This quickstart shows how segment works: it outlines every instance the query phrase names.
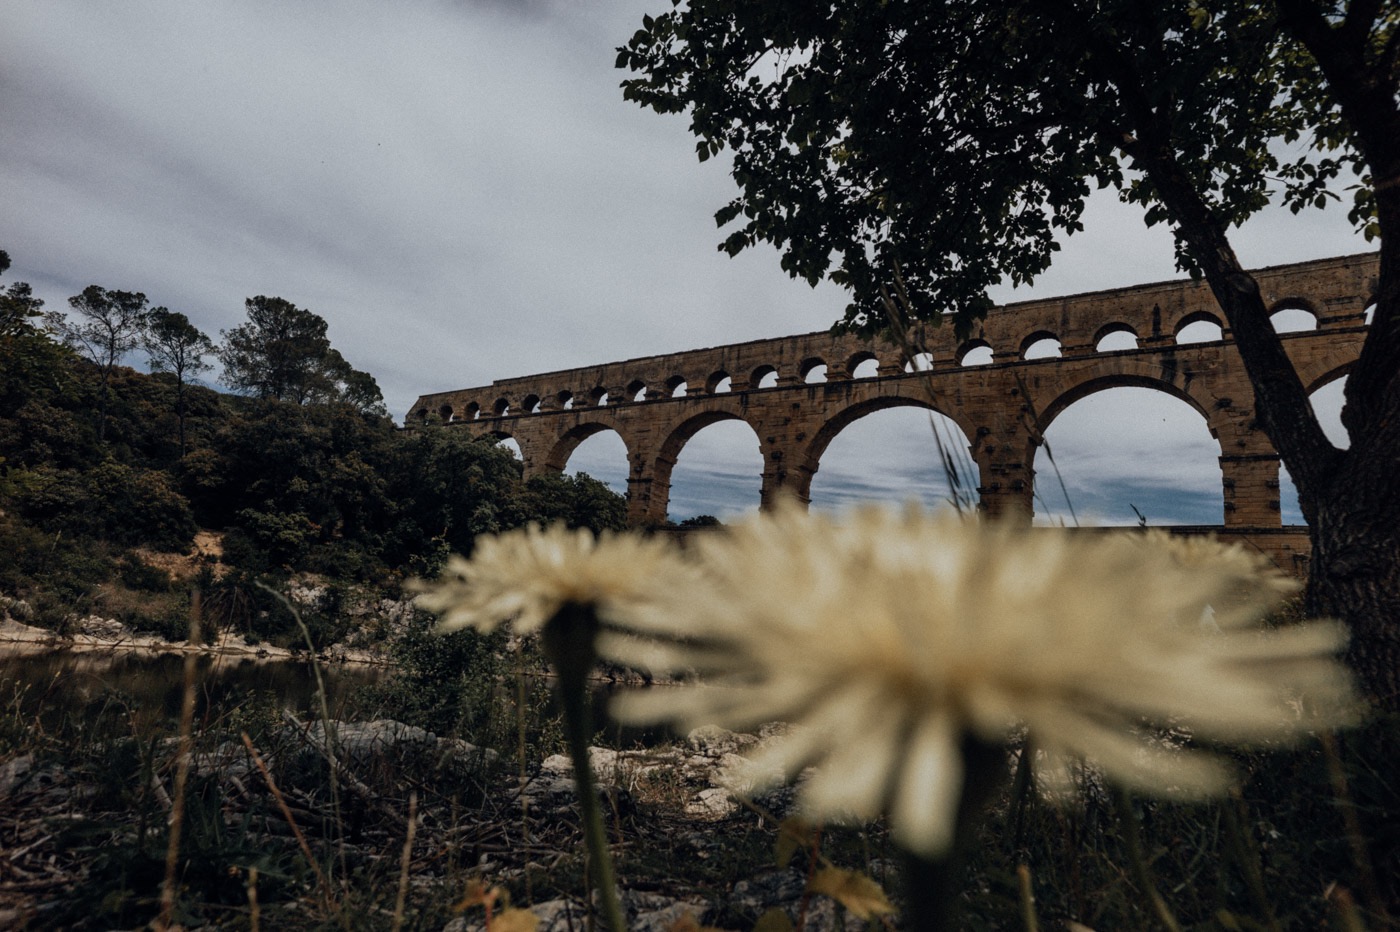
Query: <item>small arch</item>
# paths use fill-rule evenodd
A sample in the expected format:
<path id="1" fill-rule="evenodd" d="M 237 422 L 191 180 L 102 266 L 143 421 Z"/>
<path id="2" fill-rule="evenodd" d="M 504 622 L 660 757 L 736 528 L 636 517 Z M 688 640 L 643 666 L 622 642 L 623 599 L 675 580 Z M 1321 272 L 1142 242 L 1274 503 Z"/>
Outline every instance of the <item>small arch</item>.
<path id="1" fill-rule="evenodd" d="M 647 400 L 647 387 L 645 382 L 638 379 L 629 383 L 626 389 L 626 396 L 632 400 L 638 402 Z"/>
<path id="2" fill-rule="evenodd" d="M 904 369 L 905 373 L 933 371 L 933 355 L 928 352 L 920 352 L 911 357 L 905 364 Z"/>
<path id="3" fill-rule="evenodd" d="M 799 374 L 803 381 L 808 384 L 823 383 L 827 381 L 828 368 L 825 360 L 818 357 L 808 357 L 799 366 Z"/>
<path id="4" fill-rule="evenodd" d="M 429 416 L 429 412 L 427 408 L 420 408 L 415 413 L 415 417 L 422 421 L 426 422 Z"/>
<path id="5" fill-rule="evenodd" d="M 732 380 L 729 374 L 722 369 L 711 374 L 706 381 L 706 392 L 710 394 L 726 393 L 732 391 Z"/>
<path id="6" fill-rule="evenodd" d="M 855 379 L 877 377 L 879 364 L 878 357 L 871 351 L 861 351 L 852 355 L 846 362 L 846 370 L 850 378 Z"/>
<path id="7" fill-rule="evenodd" d="M 1095 351 L 1099 353 L 1129 350 L 1135 350 L 1139 348 L 1139 339 L 1136 330 L 1128 324 L 1121 322 L 1113 322 L 1100 328 L 1094 337 Z"/>
<path id="8" fill-rule="evenodd" d="M 955 357 L 959 365 L 965 367 L 990 364 L 993 360 L 993 351 L 991 345 L 984 340 L 974 339 L 966 342 L 959 347 Z"/>
<path id="9" fill-rule="evenodd" d="M 525 413 L 539 413 L 540 409 L 541 400 L 539 396 L 534 394 L 529 394 L 521 401 L 521 411 Z"/>
<path id="10" fill-rule="evenodd" d="M 670 377 L 666 382 L 666 393 L 669 398 L 684 397 L 688 388 L 688 381 L 683 377 L 678 375 Z"/>
<path id="11" fill-rule="evenodd" d="M 445 422 L 452 422 L 454 414 L 452 406 L 449 404 L 444 404 L 439 409 L 438 413 L 441 420 Z"/>
<path id="12" fill-rule="evenodd" d="M 493 406 L 493 411 L 495 416 L 500 417 L 507 416 L 510 412 L 510 403 L 508 398 L 503 396 L 497 399 Z"/>
<path id="13" fill-rule="evenodd" d="M 1061 357 L 1062 351 L 1061 343 L 1057 336 L 1047 331 L 1038 331 L 1025 338 L 1022 342 L 1020 355 L 1023 360 L 1030 360 Z"/>
<path id="14" fill-rule="evenodd" d="M 1316 330 L 1318 326 L 1317 316 L 1309 310 L 1299 307 L 1284 307 L 1274 311 L 1270 316 L 1270 321 L 1276 333 L 1304 332 Z"/>
<path id="15" fill-rule="evenodd" d="M 465 410 L 464 419 L 469 420 L 477 420 L 480 416 L 481 408 L 479 403 L 473 401 L 466 406 Z"/>
<path id="16" fill-rule="evenodd" d="M 1219 318 L 1210 312 L 1200 311 L 1183 317 L 1178 323 L 1174 335 L 1177 345 L 1219 341 L 1223 340 L 1223 326 Z"/>
<path id="17" fill-rule="evenodd" d="M 556 401 L 559 407 L 564 410 L 571 410 L 574 405 L 574 396 L 571 391 L 565 390 L 559 392 L 556 396 Z"/>
<path id="18" fill-rule="evenodd" d="M 775 387 L 777 383 L 777 371 L 775 367 L 770 365 L 763 365 L 754 369 L 750 378 L 750 385 L 756 388 L 766 388 Z"/>
<path id="19" fill-rule="evenodd" d="M 609 392 L 605 389 L 601 387 L 596 387 L 589 392 L 589 398 L 592 404 L 599 407 L 606 406 L 609 404 L 610 398 Z"/>

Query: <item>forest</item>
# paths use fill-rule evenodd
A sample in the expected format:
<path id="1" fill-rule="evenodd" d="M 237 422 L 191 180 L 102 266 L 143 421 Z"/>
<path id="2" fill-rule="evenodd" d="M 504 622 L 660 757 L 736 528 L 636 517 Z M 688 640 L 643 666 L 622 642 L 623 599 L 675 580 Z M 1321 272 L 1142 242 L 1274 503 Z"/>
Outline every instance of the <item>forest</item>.
<path id="1" fill-rule="evenodd" d="M 286 643 L 295 632 L 263 585 L 277 591 L 298 575 L 395 594 L 405 577 L 433 574 L 449 552 L 470 553 L 475 535 L 541 522 L 599 529 L 625 527 L 625 500 L 588 475 L 521 477 L 521 465 L 508 448 L 437 425 L 402 432 L 387 415 L 372 377 L 351 367 L 329 343 L 324 319 L 279 298 L 250 298 L 247 322 L 226 332 L 219 347 L 178 312 L 151 306 L 143 294 L 90 286 L 70 300 L 74 314 L 47 313 L 25 282 L 9 282 L 0 296 L 0 548 L 10 557 L 0 565 L 0 592 L 18 621 L 63 633 L 76 619 L 94 614 L 177 640 L 184 636 L 193 588 L 203 592 L 206 632 L 230 626 L 256 638 Z M 191 552 L 200 533 L 218 549 L 196 568 L 200 576 L 179 587 L 152 554 Z M 196 380 L 222 361 L 222 380 L 235 391 L 219 391 Z M 146 360 L 150 373 L 130 367 Z"/>

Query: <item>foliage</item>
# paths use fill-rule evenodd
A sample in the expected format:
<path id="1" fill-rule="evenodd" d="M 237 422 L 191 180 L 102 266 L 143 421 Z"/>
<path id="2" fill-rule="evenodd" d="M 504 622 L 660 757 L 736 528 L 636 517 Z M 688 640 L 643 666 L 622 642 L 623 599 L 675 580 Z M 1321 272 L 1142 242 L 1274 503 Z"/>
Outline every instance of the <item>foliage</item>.
<path id="1" fill-rule="evenodd" d="M 249 321 L 231 330 L 222 331 L 223 342 L 217 352 L 224 368 L 222 378 L 229 387 L 256 397 L 303 404 L 341 400 L 367 413 L 384 413 L 380 392 L 372 377 L 351 367 L 329 343 L 326 320 L 281 298 L 258 295 L 245 301 Z"/>
<path id="2" fill-rule="evenodd" d="M 187 316 L 158 306 L 148 314 L 144 345 L 149 355 L 149 364 L 153 372 L 160 371 L 172 373 L 176 380 L 176 407 L 178 420 L 180 453 L 183 458 L 186 448 L 185 425 L 185 389 L 187 379 L 211 368 L 204 358 L 215 350 L 208 336 L 192 325 Z"/>

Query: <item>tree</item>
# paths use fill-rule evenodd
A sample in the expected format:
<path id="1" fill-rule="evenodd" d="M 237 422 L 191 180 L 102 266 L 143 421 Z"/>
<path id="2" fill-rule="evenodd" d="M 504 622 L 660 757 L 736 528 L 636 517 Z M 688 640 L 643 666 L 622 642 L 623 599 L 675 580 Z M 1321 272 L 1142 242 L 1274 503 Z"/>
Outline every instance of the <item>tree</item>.
<path id="1" fill-rule="evenodd" d="M 730 149 L 739 195 L 715 215 L 719 225 L 738 224 L 719 247 L 732 254 L 764 241 L 780 248 L 784 269 L 815 284 L 825 276 L 853 293 L 844 326 L 861 330 L 903 329 L 908 317 L 938 321 L 947 309 L 962 332 L 992 307 L 985 290 L 1003 280 L 1029 282 L 1049 265 L 1060 235 L 1076 232 L 1091 185 L 1116 187 L 1123 199 L 1145 207 L 1147 223 L 1170 222 L 1181 267 L 1206 279 L 1227 318 L 1256 394 L 1255 411 L 1298 488 L 1314 551 L 1306 600 L 1310 612 L 1344 618 L 1354 632 L 1348 654 L 1371 696 L 1394 717 L 1400 710 L 1400 484 L 1393 478 L 1400 445 L 1400 13 L 1382 0 L 1220 0 L 1210 3 L 1144 4 L 1131 0 L 940 0 L 848 0 L 840 2 L 696 0 L 643 22 L 616 62 L 640 75 L 623 83 L 625 97 L 663 113 L 688 112 L 701 160 Z M 1380 243 L 1380 271 L 1373 321 L 1347 386 L 1343 419 L 1352 444 L 1340 451 L 1323 434 L 1254 281 L 1236 258 L 1228 232 L 1276 197 L 1294 209 L 1326 203 L 1345 168 L 1358 172 L 1351 217 Z M 1285 159 L 1283 143 L 1304 142 L 1304 154 Z"/>
<path id="2" fill-rule="evenodd" d="M 204 358 L 215 350 L 212 341 L 189 321 L 185 314 L 170 311 L 163 306 L 150 310 L 143 342 L 149 356 L 151 371 L 168 371 L 176 377 L 176 402 L 180 457 L 184 457 L 186 450 L 185 423 L 185 387 L 187 378 L 209 370 L 211 366 Z"/>
<path id="3" fill-rule="evenodd" d="M 1396 14 L 1379 3 L 1354 2 L 1340 21 L 1330 7 L 1303 0 L 1279 0 L 1280 10 L 1248 3 L 1162 5 L 1131 2 L 866 2 L 816 5 L 784 0 L 747 4 L 699 0 L 645 21 L 617 60 L 642 76 L 623 82 L 625 96 L 663 113 L 689 110 L 701 160 L 730 148 L 739 195 L 715 215 L 720 226 L 739 221 L 720 247 L 732 254 L 763 241 L 780 247 L 784 269 L 813 283 L 827 276 L 852 290 L 845 326 L 866 331 L 901 324 L 906 315 L 937 322 L 946 308 L 963 332 L 992 306 L 986 289 L 1004 279 L 1026 283 L 1050 265 L 1058 234 L 1076 232 L 1091 184 L 1117 186 L 1124 199 L 1144 205 L 1149 223 L 1171 222 L 1182 267 L 1205 276 L 1228 318 L 1256 391 L 1258 414 L 1298 487 L 1316 553 L 1309 599 L 1313 609 L 1347 617 L 1357 633 L 1352 654 L 1374 694 L 1395 708 L 1400 701 L 1400 536 L 1400 491 L 1390 475 L 1400 447 L 1400 265 L 1400 186 L 1362 183 L 1357 219 L 1378 229 L 1383 253 L 1378 304 L 1364 351 L 1347 387 L 1350 451 L 1337 450 L 1323 435 L 1254 282 L 1235 257 L 1227 231 L 1270 202 L 1272 176 L 1288 180 L 1283 196 L 1294 208 L 1323 199 L 1341 164 L 1361 165 L 1375 177 L 1400 176 Z M 1285 165 L 1275 144 L 1307 134 L 1314 147 Z"/>
<path id="4" fill-rule="evenodd" d="M 372 377 L 349 366 L 340 353 L 331 347 L 324 318 L 278 297 L 256 296 L 245 300 L 249 321 L 233 330 L 222 331 L 223 343 L 216 352 L 224 368 L 222 381 L 230 387 L 255 396 L 303 404 L 342 400 L 367 413 L 382 414 L 382 396 Z"/>
<path id="5" fill-rule="evenodd" d="M 77 322 L 58 312 L 47 314 L 47 320 L 64 342 L 86 356 L 97 367 L 100 387 L 97 432 L 99 442 L 104 440 L 112 371 L 128 353 L 139 345 L 144 329 L 148 303 L 145 295 L 139 292 L 109 291 L 94 284 L 69 299 L 70 307 L 80 316 Z"/>

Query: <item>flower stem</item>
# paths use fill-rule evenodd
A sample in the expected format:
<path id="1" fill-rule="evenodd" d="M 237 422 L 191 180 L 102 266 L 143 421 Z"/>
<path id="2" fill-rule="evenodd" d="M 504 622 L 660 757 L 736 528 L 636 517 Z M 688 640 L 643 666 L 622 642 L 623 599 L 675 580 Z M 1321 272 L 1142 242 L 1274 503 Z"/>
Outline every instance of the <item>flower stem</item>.
<path id="1" fill-rule="evenodd" d="M 591 712 L 588 701 L 588 677 L 597 659 L 595 641 L 600 625 L 592 606 L 568 603 L 545 625 L 542 635 L 544 651 L 556 671 L 568 745 L 574 768 L 576 791 L 580 807 L 588 859 L 607 925 L 614 932 L 625 932 L 625 925 L 589 756 L 589 746 L 592 735 Z"/>
<path id="2" fill-rule="evenodd" d="M 905 927 L 930 932 L 955 932 L 963 927 L 960 920 L 960 896 L 965 880 L 965 856 L 975 837 L 988 803 L 1007 778 L 1007 757 L 1003 747 L 968 737 L 963 740 L 964 779 L 958 805 L 953 840 L 947 850 L 934 857 L 906 851 L 904 866 Z"/>

